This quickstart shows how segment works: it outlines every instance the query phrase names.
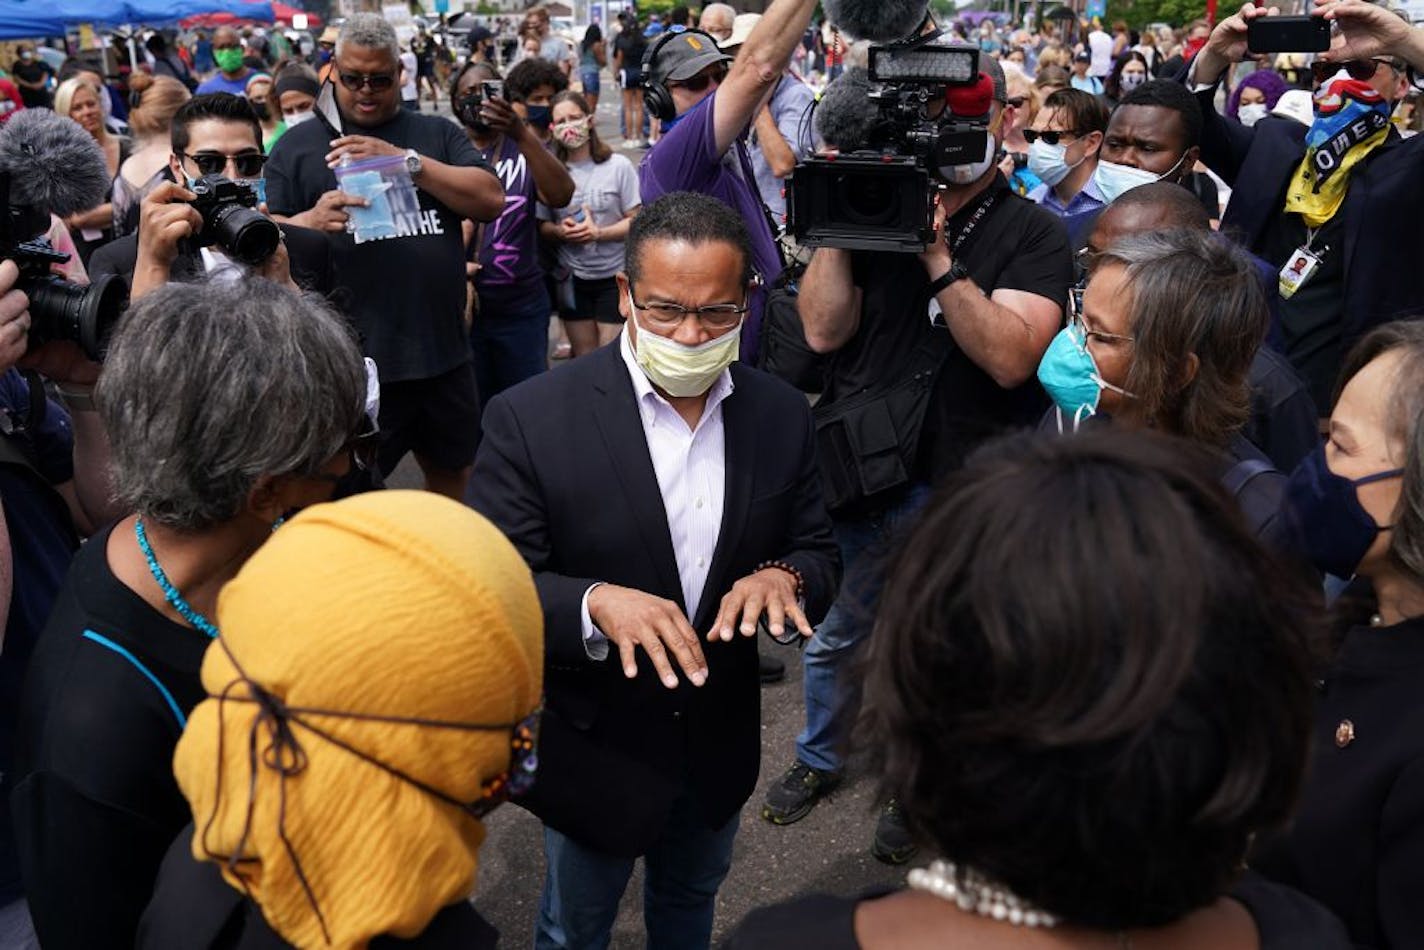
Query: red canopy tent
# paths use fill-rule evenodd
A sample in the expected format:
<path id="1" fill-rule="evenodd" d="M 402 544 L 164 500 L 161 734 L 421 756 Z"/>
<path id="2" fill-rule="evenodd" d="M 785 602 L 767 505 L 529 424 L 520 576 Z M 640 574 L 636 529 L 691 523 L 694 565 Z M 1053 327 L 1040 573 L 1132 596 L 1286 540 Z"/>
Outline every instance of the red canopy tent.
<path id="1" fill-rule="evenodd" d="M 261 18 L 250 18 L 242 17 L 230 12 L 217 12 L 217 13 L 198 15 L 184 19 L 179 23 L 184 29 L 205 28 L 211 29 L 220 26 L 259 22 L 271 22 Z M 308 28 L 318 28 L 324 25 L 322 18 L 316 14 L 306 12 L 283 2 L 273 2 L 271 6 L 276 23 L 290 24 L 294 15 L 303 13 L 307 18 Z"/>

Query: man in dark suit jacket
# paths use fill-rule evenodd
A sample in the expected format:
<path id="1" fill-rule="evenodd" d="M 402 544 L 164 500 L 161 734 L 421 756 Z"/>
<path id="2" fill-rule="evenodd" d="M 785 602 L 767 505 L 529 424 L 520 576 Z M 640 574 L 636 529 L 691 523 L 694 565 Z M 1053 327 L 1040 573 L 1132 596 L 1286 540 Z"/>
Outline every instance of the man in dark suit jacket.
<path id="1" fill-rule="evenodd" d="M 636 857 L 646 857 L 648 946 L 693 949 L 709 945 L 716 891 L 728 869 L 740 810 L 754 789 L 759 765 L 759 693 L 756 633 L 761 617 L 772 636 L 808 636 L 835 596 L 840 564 L 814 461 L 812 419 L 804 396 L 769 375 L 734 362 L 752 273 L 747 228 L 732 210 L 710 197 L 675 192 L 644 208 L 629 230 L 626 274 L 618 277 L 626 329 L 617 342 L 505 392 L 489 403 L 471 485 L 472 503 L 510 537 L 533 569 L 546 621 L 546 705 L 541 727 L 538 777 L 524 804 L 544 821 L 548 869 L 536 940 L 538 947 L 604 946 Z"/>
<path id="2" fill-rule="evenodd" d="M 1421 314 L 1417 222 L 1424 219 L 1424 177 L 1418 173 L 1424 158 L 1424 137 L 1402 138 L 1391 125 L 1384 141 L 1350 169 L 1346 194 L 1334 216 L 1318 228 L 1307 228 L 1300 214 L 1284 212 L 1286 189 L 1306 153 L 1305 128 L 1288 118 L 1269 116 L 1249 128 L 1214 111 L 1216 85 L 1229 64 L 1244 57 L 1247 22 L 1269 13 L 1250 5 L 1218 24 L 1185 79 L 1200 100 L 1204 117 L 1200 159 L 1235 188 L 1221 227 L 1279 269 L 1293 263 L 1307 245 L 1322 261 L 1292 297 L 1279 302 L 1286 355 L 1306 380 L 1320 412 L 1328 413 L 1341 363 L 1353 342 L 1380 323 Z M 1351 77 L 1368 75 L 1368 84 L 1391 105 L 1408 92 L 1411 71 L 1424 70 L 1424 33 L 1387 9 L 1359 0 L 1323 0 L 1315 6 L 1315 15 L 1333 17 L 1338 27 L 1326 67 L 1330 72 L 1349 63 Z"/>

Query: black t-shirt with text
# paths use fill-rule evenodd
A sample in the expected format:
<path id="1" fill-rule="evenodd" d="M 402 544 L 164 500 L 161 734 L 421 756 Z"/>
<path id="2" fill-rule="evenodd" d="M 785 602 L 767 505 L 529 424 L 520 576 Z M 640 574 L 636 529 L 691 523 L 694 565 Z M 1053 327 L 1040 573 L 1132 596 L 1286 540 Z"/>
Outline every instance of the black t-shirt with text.
<path id="1" fill-rule="evenodd" d="M 835 355 L 823 400 L 837 399 L 884 380 L 905 355 L 926 340 L 946 351 L 920 437 L 919 466 L 921 477 L 933 482 L 961 465 L 969 452 L 995 434 L 1036 424 L 1049 401 L 1035 377 L 1015 388 L 1003 389 L 956 345 L 946 328 L 932 326 L 929 315 L 930 279 L 917 255 L 857 251 L 852 258 L 853 281 L 863 291 L 860 332 Z M 1001 289 L 1025 291 L 1065 305 L 1074 270 L 1067 235 L 1059 220 L 1033 203 L 1012 193 L 1002 175 L 989 187 L 995 201 L 962 246 L 959 254 L 976 285 L 987 295 Z M 983 198 L 975 199 L 946 221 L 945 233 L 952 246 Z M 957 315 L 948 312 L 944 318 L 951 326 Z"/>
<path id="2" fill-rule="evenodd" d="M 418 189 L 420 220 L 396 223 L 403 230 L 397 237 L 358 244 L 347 231 L 333 235 L 337 282 L 352 291 L 351 315 L 363 338 L 364 352 L 376 361 L 383 382 L 434 378 L 469 360 L 470 350 L 462 319 L 466 301 L 465 257 L 460 215 L 423 189 Z M 274 214 L 289 216 L 311 209 L 323 193 L 337 188 L 335 173 L 326 163 L 331 137 L 322 122 L 314 121 L 292 127 L 276 143 L 265 171 L 268 206 Z M 449 165 L 490 169 L 458 126 L 446 119 L 401 110 L 391 121 L 375 129 L 350 128 L 347 134 L 371 136 Z"/>

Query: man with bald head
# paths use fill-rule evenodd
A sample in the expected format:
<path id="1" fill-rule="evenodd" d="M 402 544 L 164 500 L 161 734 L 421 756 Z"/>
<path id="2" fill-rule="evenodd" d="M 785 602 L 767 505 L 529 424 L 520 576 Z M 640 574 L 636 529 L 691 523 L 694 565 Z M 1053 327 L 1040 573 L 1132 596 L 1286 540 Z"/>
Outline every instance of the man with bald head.
<path id="1" fill-rule="evenodd" d="M 239 96 L 245 96 L 247 83 L 253 72 L 243 61 L 244 51 L 240 37 L 232 27 L 224 26 L 217 29 L 212 39 L 213 55 L 219 71 L 198 86 L 197 94 L 224 92 Z"/>
<path id="2" fill-rule="evenodd" d="M 1304 381 L 1281 353 L 1269 344 L 1277 334 L 1275 306 L 1276 268 L 1256 257 L 1257 270 L 1272 306 L 1272 330 L 1265 345 L 1259 348 L 1250 368 L 1251 418 L 1242 434 L 1268 457 L 1279 471 L 1289 473 L 1317 444 L 1319 437 L 1317 408 Z M 1206 209 L 1191 191 L 1180 185 L 1163 181 L 1144 185 L 1125 192 L 1101 212 L 1092 229 L 1084 249 L 1089 260 L 1119 240 L 1138 234 L 1169 229 L 1210 230 Z"/>
<path id="3" fill-rule="evenodd" d="M 702 10 L 699 21 L 698 28 L 714 37 L 720 42 L 724 42 L 732 36 L 736 14 L 736 10 L 730 5 L 723 3 L 712 3 L 705 6 Z"/>

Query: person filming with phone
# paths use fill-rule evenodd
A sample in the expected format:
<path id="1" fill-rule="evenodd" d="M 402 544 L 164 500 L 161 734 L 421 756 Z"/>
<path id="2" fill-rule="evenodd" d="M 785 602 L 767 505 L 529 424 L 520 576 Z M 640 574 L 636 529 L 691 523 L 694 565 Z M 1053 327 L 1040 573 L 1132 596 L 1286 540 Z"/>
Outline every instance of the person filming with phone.
<path id="1" fill-rule="evenodd" d="M 1424 62 L 1424 32 L 1385 7 L 1358 0 L 1319 0 L 1309 18 L 1280 18 L 1278 8 L 1248 5 L 1217 25 L 1187 74 L 1186 83 L 1204 107 L 1200 159 L 1236 190 L 1222 221 L 1222 228 L 1281 271 L 1279 313 L 1284 353 L 1307 382 L 1320 411 L 1329 413 L 1342 360 L 1352 343 L 1375 326 L 1419 312 L 1417 244 L 1400 236 L 1388 222 L 1414 222 L 1424 216 L 1424 181 L 1417 172 L 1424 155 L 1424 137 L 1402 138 L 1389 119 L 1393 106 L 1420 85 Z M 1249 127 L 1220 115 L 1211 107 L 1216 88 L 1230 67 L 1250 54 L 1298 51 L 1316 42 L 1314 120 L 1308 128 L 1279 116 L 1267 116 Z"/>

